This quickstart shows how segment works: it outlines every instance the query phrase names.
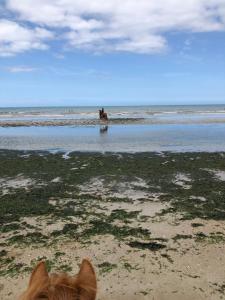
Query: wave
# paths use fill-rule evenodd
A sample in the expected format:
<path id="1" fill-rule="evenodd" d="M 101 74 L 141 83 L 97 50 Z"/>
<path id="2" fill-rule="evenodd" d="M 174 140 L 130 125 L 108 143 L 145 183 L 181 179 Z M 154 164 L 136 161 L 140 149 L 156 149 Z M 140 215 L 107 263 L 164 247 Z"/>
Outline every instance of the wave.
<path id="1" fill-rule="evenodd" d="M 156 118 L 175 118 L 184 116 L 185 118 L 190 117 L 190 118 L 194 117 L 195 118 L 199 116 L 199 118 L 205 117 L 209 118 L 216 117 L 224 117 L 225 113 L 225 109 L 223 105 L 213 106 L 161 106 L 153 107 L 155 106 L 139 107 L 109 107 L 105 109 L 107 112 L 110 118 L 143 118 L 147 119 Z M 48 108 L 50 107 L 45 108 L 40 108 L 0 108 L 0 120 L 12 119 L 13 120 L 23 120 L 28 119 L 32 120 L 44 119 L 48 120 L 61 119 L 98 119 L 98 107 L 72 107 L 54 108 L 56 107 Z"/>

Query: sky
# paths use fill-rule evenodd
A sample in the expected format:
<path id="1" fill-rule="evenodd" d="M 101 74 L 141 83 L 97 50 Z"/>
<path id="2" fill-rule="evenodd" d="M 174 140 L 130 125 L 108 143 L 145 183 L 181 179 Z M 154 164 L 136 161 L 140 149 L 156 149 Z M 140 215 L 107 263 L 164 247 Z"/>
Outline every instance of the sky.
<path id="1" fill-rule="evenodd" d="M 98 105 L 150 105 L 181 104 L 225 104 L 225 0 L 119 0 L 0 0 L 0 107 L 19 106 Z"/>

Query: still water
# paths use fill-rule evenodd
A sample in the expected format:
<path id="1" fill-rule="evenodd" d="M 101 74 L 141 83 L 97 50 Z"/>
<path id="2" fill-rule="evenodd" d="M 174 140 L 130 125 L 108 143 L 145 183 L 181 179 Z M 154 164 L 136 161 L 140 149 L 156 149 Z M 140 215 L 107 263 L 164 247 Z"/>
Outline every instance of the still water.
<path id="1" fill-rule="evenodd" d="M 121 125 L 99 126 L 72 126 L 32 127 L 10 127 L 6 128 L 0 127 L 0 149 L 6 149 L 29 150 L 72 151 L 90 151 L 105 152 L 109 151 L 116 152 L 139 152 L 162 151 L 177 151 L 181 152 L 196 151 L 225 151 L 225 124 L 188 124 L 158 125 L 154 124 L 150 125 Z"/>

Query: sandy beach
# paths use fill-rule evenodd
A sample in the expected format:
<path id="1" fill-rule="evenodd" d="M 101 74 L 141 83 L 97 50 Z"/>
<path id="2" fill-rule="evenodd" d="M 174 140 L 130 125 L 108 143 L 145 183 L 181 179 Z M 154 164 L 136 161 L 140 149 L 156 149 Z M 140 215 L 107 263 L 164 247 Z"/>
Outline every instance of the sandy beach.
<path id="1" fill-rule="evenodd" d="M 160 0 L 106 0 L 0 0 L 0 236 L 0 300 L 225 300 L 225 50 L 225 0 Z"/>
<path id="2" fill-rule="evenodd" d="M 0 150 L 1 231 L 0 250 L 1 259 L 0 270 L 1 281 L 0 290 L 0 299 L 9 300 L 16 299 L 26 286 L 33 266 L 42 259 L 47 261 L 48 269 L 52 272 L 67 272 L 75 275 L 83 257 L 89 257 L 94 264 L 98 280 L 98 299 L 159 299 L 223 299 L 225 291 L 225 264 L 224 260 L 225 240 L 225 174 L 224 153 L 160 153 L 120 154 L 80 153 L 76 152 L 65 155 L 61 153 L 52 154 L 47 152 L 17 151 Z"/>

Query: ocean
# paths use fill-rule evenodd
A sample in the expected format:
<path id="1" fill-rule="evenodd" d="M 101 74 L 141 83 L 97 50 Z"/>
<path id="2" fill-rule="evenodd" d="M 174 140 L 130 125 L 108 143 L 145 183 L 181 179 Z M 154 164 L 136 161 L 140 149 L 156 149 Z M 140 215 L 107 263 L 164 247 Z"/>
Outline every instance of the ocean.
<path id="1" fill-rule="evenodd" d="M 225 105 L 194 105 L 176 106 L 127 106 L 105 107 L 105 111 L 109 114 L 110 124 L 98 124 L 98 110 L 102 107 L 38 107 L 16 108 L 0 108 L 0 149 L 37 150 L 62 151 L 68 152 L 73 151 L 122 152 L 150 152 L 154 151 L 159 152 L 164 151 L 185 152 L 206 151 L 210 152 L 221 151 L 225 151 Z M 113 120 L 117 120 L 115 124 Z"/>
<path id="2" fill-rule="evenodd" d="M 111 118 L 141 118 L 152 119 L 153 122 L 162 119 L 166 119 L 170 120 L 173 119 L 178 120 L 183 118 L 192 120 L 198 118 L 205 118 L 211 120 L 221 118 L 225 118 L 225 104 L 223 105 L 170 105 L 130 106 L 106 106 L 105 109 Z M 67 106 L 63 107 L 40 107 L 0 108 L 0 122 L 3 120 L 43 120 L 66 119 L 94 119 L 98 118 L 98 110 L 102 107 L 72 107 Z"/>

